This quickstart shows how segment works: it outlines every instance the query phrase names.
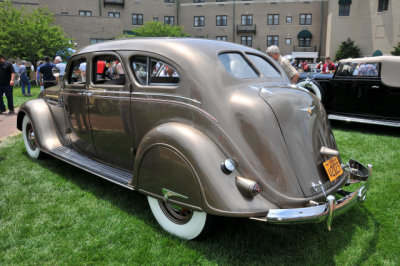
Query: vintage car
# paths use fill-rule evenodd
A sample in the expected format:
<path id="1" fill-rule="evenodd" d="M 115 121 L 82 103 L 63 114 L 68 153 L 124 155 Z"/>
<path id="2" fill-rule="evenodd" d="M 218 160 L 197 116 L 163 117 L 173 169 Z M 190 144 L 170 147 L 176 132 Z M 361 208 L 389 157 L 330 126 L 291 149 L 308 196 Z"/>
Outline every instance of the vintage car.
<path id="1" fill-rule="evenodd" d="M 392 56 L 382 56 L 378 57 L 371 57 L 341 60 L 338 66 L 337 71 L 333 74 L 313 74 L 309 75 L 305 73 L 301 74 L 298 85 L 311 91 L 321 99 L 328 114 L 328 119 L 382 125 L 400 127 L 400 78 L 399 74 L 400 64 L 400 57 Z"/>
<path id="2" fill-rule="evenodd" d="M 343 212 L 354 204 L 365 200 L 371 170 L 356 161 L 342 162 L 327 116 L 318 98 L 303 89 L 292 86 L 279 65 L 266 55 L 254 49 L 226 42 L 186 38 L 153 38 L 105 42 L 89 46 L 74 54 L 67 64 L 65 76 L 61 84 L 44 90 L 38 99 L 28 101 L 22 105 L 18 113 L 17 126 L 21 131 L 27 152 L 34 159 L 45 153 L 124 187 L 146 195 L 152 212 L 159 223 L 165 230 L 183 239 L 197 238 L 209 226 L 210 216 L 244 217 L 274 223 L 326 222 L 330 230 L 333 217 Z M 110 107 L 104 113 L 95 105 L 99 100 L 108 101 Z M 359 183 L 351 187 L 354 191 L 346 191 L 343 187 L 351 183 Z M 81 64 L 86 64 L 86 72 L 79 71 Z M 119 72 L 113 68 L 119 65 Z"/>

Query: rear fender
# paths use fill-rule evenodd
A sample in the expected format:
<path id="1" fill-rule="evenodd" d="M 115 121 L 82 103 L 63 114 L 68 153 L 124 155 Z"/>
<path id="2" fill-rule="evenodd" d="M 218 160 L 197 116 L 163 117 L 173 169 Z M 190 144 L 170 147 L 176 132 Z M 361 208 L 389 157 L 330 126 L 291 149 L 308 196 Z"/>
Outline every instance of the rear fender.
<path id="1" fill-rule="evenodd" d="M 216 215 L 245 217 L 265 213 L 274 206 L 259 195 L 251 198 L 241 194 L 235 184 L 235 177 L 240 175 L 236 170 L 229 174 L 224 174 L 221 169 L 221 164 L 227 157 L 211 139 L 197 129 L 181 123 L 169 122 L 158 126 L 147 133 L 140 144 L 136 155 L 134 179 L 132 185 L 140 192 L 153 197 L 164 200 L 197 210 Z"/>
<path id="2" fill-rule="evenodd" d="M 57 134 L 56 128 L 51 114 L 49 108 L 47 104 L 43 99 L 39 98 L 25 102 L 19 110 L 17 118 L 17 128 L 22 131 L 22 122 L 25 115 L 28 115 L 32 123 L 35 132 L 35 136 L 37 144 L 40 150 L 45 151 L 45 152 L 58 147 L 62 146 Z"/>

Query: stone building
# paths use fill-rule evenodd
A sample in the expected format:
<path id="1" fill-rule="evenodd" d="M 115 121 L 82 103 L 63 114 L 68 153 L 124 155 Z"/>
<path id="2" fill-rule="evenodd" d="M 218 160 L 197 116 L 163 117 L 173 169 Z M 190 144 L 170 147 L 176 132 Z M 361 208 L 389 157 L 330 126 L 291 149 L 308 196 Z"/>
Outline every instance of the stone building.
<path id="1" fill-rule="evenodd" d="M 87 0 L 14 0 L 13 3 L 18 6 L 24 5 L 28 8 L 47 7 L 55 15 L 56 23 L 62 26 L 67 34 L 77 43 L 77 48 L 81 48 L 89 44 L 111 39 L 142 25 L 148 21 L 156 20 L 173 25 L 182 25 L 188 33 L 195 37 L 221 40 L 239 43 L 264 51 L 269 45 L 276 44 L 280 47 L 282 55 L 290 55 L 295 58 L 312 60 L 334 54 L 340 43 L 350 37 L 360 46 L 363 55 L 370 55 L 376 50 L 380 49 L 384 54 L 388 54 L 392 48 L 399 40 L 400 1 L 388 0 L 238 0 Z"/>

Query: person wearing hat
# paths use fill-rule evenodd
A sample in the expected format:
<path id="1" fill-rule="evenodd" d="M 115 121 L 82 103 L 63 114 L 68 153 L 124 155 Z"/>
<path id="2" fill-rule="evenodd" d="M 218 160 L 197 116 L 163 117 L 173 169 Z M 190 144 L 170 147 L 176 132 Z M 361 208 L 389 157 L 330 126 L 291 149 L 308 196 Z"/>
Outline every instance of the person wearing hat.
<path id="1" fill-rule="evenodd" d="M 0 54 L 0 109 L 0 114 L 4 113 L 6 110 L 6 108 L 3 101 L 3 94 L 5 94 L 7 99 L 8 104 L 9 114 L 15 114 L 14 110 L 13 101 L 13 90 L 15 74 L 14 68 L 10 62 L 6 61 L 4 56 Z"/>
<path id="2" fill-rule="evenodd" d="M 31 88 L 31 84 L 27 75 L 26 65 L 26 61 L 22 61 L 18 71 L 20 76 L 21 85 L 21 89 L 23 96 L 32 96 L 30 92 Z M 27 85 L 27 94 L 25 94 L 25 85 Z"/>
<path id="3" fill-rule="evenodd" d="M 275 45 L 274 45 L 267 47 L 266 53 L 281 65 L 281 66 L 284 70 L 292 84 L 296 84 L 299 77 L 300 76 L 297 70 L 293 67 L 289 61 L 281 56 L 280 53 L 279 47 Z"/>
<path id="4" fill-rule="evenodd" d="M 41 65 L 39 71 L 39 78 L 41 87 L 43 84 L 44 89 L 51 87 L 56 85 L 56 79 L 52 73 L 53 73 L 53 68 L 57 66 L 56 65 L 52 63 L 50 63 L 50 58 L 47 56 L 45 56 L 44 59 L 44 64 Z"/>

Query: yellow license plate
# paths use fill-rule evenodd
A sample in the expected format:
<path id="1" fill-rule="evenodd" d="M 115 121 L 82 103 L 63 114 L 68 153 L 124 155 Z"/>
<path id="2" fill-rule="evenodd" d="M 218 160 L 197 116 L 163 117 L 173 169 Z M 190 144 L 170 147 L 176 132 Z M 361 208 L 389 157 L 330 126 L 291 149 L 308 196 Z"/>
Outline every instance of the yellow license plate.
<path id="1" fill-rule="evenodd" d="M 341 166 L 337 157 L 335 156 L 328 160 L 323 163 L 325 169 L 327 173 L 330 180 L 330 181 L 334 181 L 336 178 L 342 174 L 343 174 L 343 170 Z"/>

